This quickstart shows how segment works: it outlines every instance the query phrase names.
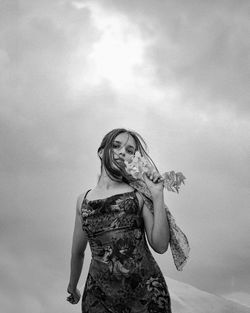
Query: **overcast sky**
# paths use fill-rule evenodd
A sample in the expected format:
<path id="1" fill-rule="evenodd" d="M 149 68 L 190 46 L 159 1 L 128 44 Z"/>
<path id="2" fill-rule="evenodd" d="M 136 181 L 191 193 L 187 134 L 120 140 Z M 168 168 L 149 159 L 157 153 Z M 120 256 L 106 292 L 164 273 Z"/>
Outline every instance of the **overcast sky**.
<path id="1" fill-rule="evenodd" d="M 177 222 L 189 238 L 191 249 L 190 259 L 182 272 L 175 270 L 170 250 L 164 255 L 154 255 L 165 275 L 218 295 L 237 297 L 244 302 L 250 297 L 249 187 L 250 81 L 250 22 L 249 18 L 250 4 L 249 0 L 179 1 L 162 0 L 114 1 L 21 0 L 17 1 L 1 0 L 0 5 L 0 164 L 1 210 L 0 229 L 1 247 L 0 270 L 0 291 L 1 307 L 8 313 L 22 307 L 24 312 L 68 312 L 69 306 L 65 301 L 69 272 L 70 252 L 77 195 L 95 185 L 100 166 L 96 151 L 104 135 L 113 128 L 124 127 L 138 131 L 148 143 L 149 153 L 161 171 L 182 171 L 187 179 L 179 194 L 165 192 L 165 200 Z M 90 255 L 87 251 L 80 287 L 88 270 Z M 72 312 L 79 312 L 79 308 L 72 307 Z"/>

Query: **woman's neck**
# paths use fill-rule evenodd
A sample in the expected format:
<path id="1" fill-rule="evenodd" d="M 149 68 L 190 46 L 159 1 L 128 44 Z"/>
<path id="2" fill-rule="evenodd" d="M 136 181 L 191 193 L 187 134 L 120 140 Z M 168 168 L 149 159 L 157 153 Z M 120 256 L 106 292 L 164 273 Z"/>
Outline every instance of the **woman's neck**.
<path id="1" fill-rule="evenodd" d="M 105 190 L 114 189 L 116 189 L 120 187 L 126 183 L 122 182 L 119 182 L 115 181 L 110 178 L 105 170 L 102 170 L 102 172 L 97 184 L 97 188 Z"/>

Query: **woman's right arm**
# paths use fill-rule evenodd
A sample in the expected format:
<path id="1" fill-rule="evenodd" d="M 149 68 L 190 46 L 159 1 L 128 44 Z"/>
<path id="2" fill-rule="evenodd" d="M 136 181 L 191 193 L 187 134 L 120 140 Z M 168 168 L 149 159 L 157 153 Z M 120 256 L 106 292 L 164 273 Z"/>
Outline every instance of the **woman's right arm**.
<path id="1" fill-rule="evenodd" d="M 84 255 L 85 251 L 88 241 L 87 234 L 82 228 L 82 223 L 81 219 L 80 210 L 84 195 L 80 195 L 77 200 L 75 220 L 75 224 L 74 228 L 72 244 L 71 253 L 70 276 L 70 278 L 68 288 L 68 292 L 76 295 L 78 294 L 79 296 L 79 291 L 77 290 L 77 286 L 81 273 L 84 259 Z M 78 301 L 72 303 L 76 303 L 80 300 L 78 299 Z M 77 295 L 75 298 L 78 298 Z"/>

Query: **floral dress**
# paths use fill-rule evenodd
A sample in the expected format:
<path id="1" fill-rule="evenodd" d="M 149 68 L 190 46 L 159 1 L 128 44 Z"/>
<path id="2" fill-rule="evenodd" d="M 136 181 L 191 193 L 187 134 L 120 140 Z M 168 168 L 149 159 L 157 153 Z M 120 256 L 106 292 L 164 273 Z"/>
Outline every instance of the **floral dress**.
<path id="1" fill-rule="evenodd" d="M 84 198 L 81 208 L 82 224 L 83 230 L 87 233 L 91 251 L 92 257 L 82 298 L 82 313 L 171 313 L 171 302 L 167 286 L 161 270 L 150 252 L 145 236 L 142 212 L 139 206 L 139 202 L 135 191 L 131 191 L 120 194 L 117 194 L 104 199 L 90 200 L 86 199 L 87 192 Z"/>

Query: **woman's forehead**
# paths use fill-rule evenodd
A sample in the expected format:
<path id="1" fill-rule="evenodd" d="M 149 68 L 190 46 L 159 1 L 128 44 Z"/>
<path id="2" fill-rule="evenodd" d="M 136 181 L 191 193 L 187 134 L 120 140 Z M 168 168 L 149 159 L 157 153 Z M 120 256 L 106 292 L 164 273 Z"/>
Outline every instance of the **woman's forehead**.
<path id="1" fill-rule="evenodd" d="M 136 147 L 136 143 L 133 137 L 128 133 L 122 133 L 118 135 L 114 138 L 114 141 L 118 141 L 122 143 L 122 144 L 126 144 L 131 145 L 135 147 Z"/>

